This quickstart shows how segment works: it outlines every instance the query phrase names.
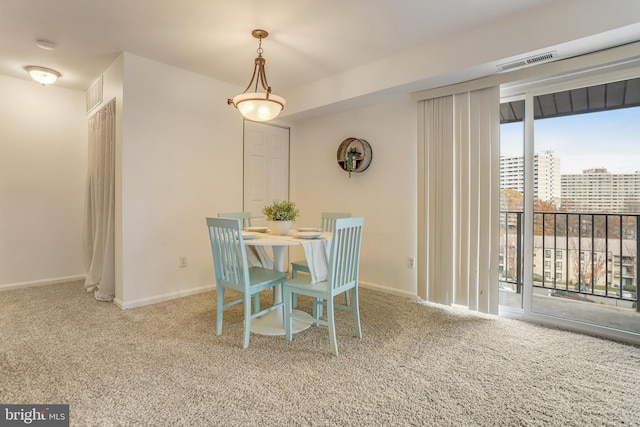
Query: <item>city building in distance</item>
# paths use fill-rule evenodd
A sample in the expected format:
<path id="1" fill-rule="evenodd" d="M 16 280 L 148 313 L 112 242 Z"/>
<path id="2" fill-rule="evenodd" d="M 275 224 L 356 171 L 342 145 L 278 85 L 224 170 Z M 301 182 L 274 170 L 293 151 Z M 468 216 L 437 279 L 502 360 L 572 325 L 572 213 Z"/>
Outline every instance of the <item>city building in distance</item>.
<path id="1" fill-rule="evenodd" d="M 534 154 L 534 198 L 551 203 L 555 207 L 560 209 L 561 195 L 562 195 L 560 173 L 560 159 L 554 156 L 554 152 L 550 150 Z M 501 157 L 500 162 L 500 189 L 512 189 L 524 194 L 524 159 L 521 155 L 513 157 Z"/>
<path id="2" fill-rule="evenodd" d="M 609 173 L 606 168 L 585 169 L 582 174 L 561 174 L 561 193 L 562 201 L 561 206 L 563 210 L 573 212 L 590 212 L 633 213 L 640 213 L 640 170 L 632 174 L 617 174 Z"/>
<path id="3" fill-rule="evenodd" d="M 551 203 L 555 209 L 570 212 L 594 213 L 598 212 L 621 213 L 640 213 L 640 171 L 630 174 L 616 174 L 608 172 L 606 168 L 585 169 L 582 174 L 560 174 L 560 158 L 555 156 L 552 150 L 535 153 L 534 162 L 534 199 Z M 512 189 L 524 194 L 524 158 L 520 156 L 507 157 L 503 156 L 500 160 L 500 190 Z"/>

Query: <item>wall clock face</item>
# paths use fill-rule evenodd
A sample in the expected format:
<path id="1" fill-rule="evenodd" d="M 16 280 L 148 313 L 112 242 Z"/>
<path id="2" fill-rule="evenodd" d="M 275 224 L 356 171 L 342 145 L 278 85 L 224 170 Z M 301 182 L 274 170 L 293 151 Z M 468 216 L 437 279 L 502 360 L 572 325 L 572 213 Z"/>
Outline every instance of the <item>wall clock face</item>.
<path id="1" fill-rule="evenodd" d="M 372 159 L 372 151 L 371 147 L 367 141 L 363 139 L 353 138 L 347 138 L 339 145 L 337 152 L 337 161 L 339 166 L 344 170 L 351 173 L 358 173 L 362 172 L 368 168 Z"/>

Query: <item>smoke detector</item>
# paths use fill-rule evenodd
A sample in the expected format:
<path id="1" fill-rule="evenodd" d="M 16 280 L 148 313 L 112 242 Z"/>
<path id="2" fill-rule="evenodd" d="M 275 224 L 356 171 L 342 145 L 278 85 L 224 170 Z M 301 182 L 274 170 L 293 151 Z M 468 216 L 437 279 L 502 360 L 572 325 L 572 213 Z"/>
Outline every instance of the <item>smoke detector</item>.
<path id="1" fill-rule="evenodd" d="M 48 40 L 40 39 L 36 39 L 36 46 L 42 49 L 47 50 L 55 50 L 57 46 L 54 42 Z"/>

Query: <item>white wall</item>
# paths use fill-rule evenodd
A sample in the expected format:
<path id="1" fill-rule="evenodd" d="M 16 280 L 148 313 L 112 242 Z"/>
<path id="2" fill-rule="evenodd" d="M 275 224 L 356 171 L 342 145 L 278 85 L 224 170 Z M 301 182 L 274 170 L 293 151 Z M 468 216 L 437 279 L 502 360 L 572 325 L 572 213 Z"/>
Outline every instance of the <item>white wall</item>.
<path id="1" fill-rule="evenodd" d="M 143 305 L 200 291 L 214 284 L 213 266 L 205 220 L 206 216 L 216 216 L 219 211 L 242 208 L 242 166 L 243 162 L 242 119 L 235 109 L 227 105 L 226 99 L 242 89 L 203 76 L 126 53 L 124 57 L 124 102 L 122 124 L 121 163 L 121 258 L 115 262 L 121 263 L 122 294 L 117 302 L 124 307 Z M 178 267 L 179 256 L 188 256 L 188 267 Z"/>
<path id="2" fill-rule="evenodd" d="M 367 107 L 296 123 L 292 129 L 291 199 L 300 208 L 301 216 L 297 222 L 299 226 L 318 226 L 321 211 L 340 212 L 350 212 L 355 216 L 365 216 L 360 280 L 363 284 L 402 294 L 417 295 L 417 270 L 407 268 L 408 256 L 416 257 L 417 243 L 417 144 L 417 104 L 406 98 L 401 100 Z M 350 136 L 367 140 L 373 149 L 372 162 L 368 169 L 351 177 L 338 166 L 336 158 L 337 149 L 341 142 Z"/>
<path id="3" fill-rule="evenodd" d="M 44 87 L 32 81 L 0 76 L 0 289 L 81 276 L 85 273 L 82 255 L 82 230 L 84 207 L 84 192 L 87 156 L 87 128 L 84 93 L 52 86 Z"/>

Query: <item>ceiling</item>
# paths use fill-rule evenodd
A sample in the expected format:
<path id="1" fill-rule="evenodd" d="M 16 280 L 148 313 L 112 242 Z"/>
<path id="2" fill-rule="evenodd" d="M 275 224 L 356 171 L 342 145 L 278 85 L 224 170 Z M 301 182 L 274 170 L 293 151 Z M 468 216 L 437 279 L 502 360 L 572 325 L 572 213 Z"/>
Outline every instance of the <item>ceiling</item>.
<path id="1" fill-rule="evenodd" d="M 0 0 L 0 74 L 28 80 L 24 66 L 36 65 L 55 69 L 62 74 L 55 86 L 85 91 L 123 51 L 244 87 L 250 80 L 258 43 L 250 31 L 261 27 L 271 34 L 263 42 L 268 81 L 276 93 L 282 93 L 333 77 L 352 69 L 366 65 L 492 24 L 499 25 L 542 6 L 566 4 L 563 0 L 302 0 Z M 628 41 L 609 38 L 599 45 L 590 37 L 587 46 L 609 47 Z M 44 50 L 36 46 L 36 39 L 49 40 L 57 45 L 56 50 Z M 449 76 L 460 81 L 480 76 L 461 73 Z M 568 48 L 563 56 L 572 55 Z M 637 37 L 634 32 L 625 37 Z M 574 54 L 585 53 L 575 49 Z"/>
<path id="2" fill-rule="evenodd" d="M 62 74 L 57 86 L 80 90 L 84 90 L 124 51 L 245 87 L 249 80 L 258 43 L 251 35 L 251 29 L 262 28 L 270 33 L 263 46 L 269 84 L 281 91 L 305 85 L 474 27 L 486 24 L 556 0 L 458 0 L 454 1 L 414 0 L 375 1 L 369 0 L 233 0 L 1 0 L 0 5 L 0 74 L 28 80 L 24 66 L 37 65 L 55 69 Z M 35 39 L 44 39 L 56 43 L 57 47 L 53 52 L 36 47 Z"/>

